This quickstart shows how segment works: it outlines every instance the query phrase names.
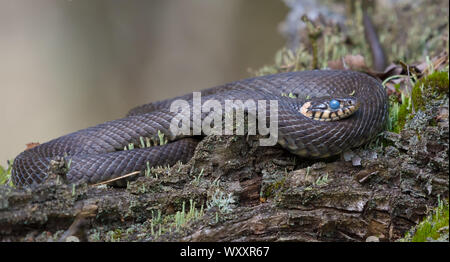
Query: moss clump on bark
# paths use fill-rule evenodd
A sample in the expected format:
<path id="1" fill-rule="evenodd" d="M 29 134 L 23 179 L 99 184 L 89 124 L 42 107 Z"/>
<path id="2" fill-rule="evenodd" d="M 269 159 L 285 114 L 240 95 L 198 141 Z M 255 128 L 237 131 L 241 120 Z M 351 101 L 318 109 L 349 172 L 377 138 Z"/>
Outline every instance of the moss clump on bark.
<path id="1" fill-rule="evenodd" d="M 438 206 L 431 210 L 430 214 L 420 223 L 409 231 L 404 238 L 403 238 L 398 241 L 403 242 L 421 242 L 444 241 L 449 241 L 449 208 L 448 199 L 443 201 L 438 201 Z"/>

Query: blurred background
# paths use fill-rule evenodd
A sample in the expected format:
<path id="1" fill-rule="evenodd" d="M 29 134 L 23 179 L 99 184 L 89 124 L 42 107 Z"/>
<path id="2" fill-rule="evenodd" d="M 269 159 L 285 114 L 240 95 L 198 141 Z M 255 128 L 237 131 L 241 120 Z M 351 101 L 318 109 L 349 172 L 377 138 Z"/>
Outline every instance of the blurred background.
<path id="1" fill-rule="evenodd" d="M 118 0 L 0 0 L 0 165 L 5 166 L 7 160 L 12 159 L 31 142 L 45 142 L 56 137 L 107 121 L 124 117 L 131 108 L 147 103 L 180 95 L 252 76 L 265 65 L 272 65 L 281 58 L 279 50 L 286 46 L 292 50 L 299 50 L 302 57 L 312 56 L 302 18 L 303 13 L 323 27 L 322 42 L 328 39 L 336 49 L 324 48 L 334 54 L 338 50 L 336 57 L 324 57 L 324 61 L 339 59 L 343 55 L 368 53 L 362 25 L 355 14 L 356 0 Z M 433 57 L 435 52 L 448 51 L 448 0 L 359 0 L 373 10 L 372 17 L 390 59 L 409 62 L 422 61 L 427 57 Z"/>
<path id="2" fill-rule="evenodd" d="M 249 77 L 248 68 L 256 68 L 272 63 L 275 52 L 286 43 L 277 29 L 289 10 L 282 0 L 230 0 L 222 1 L 200 0 L 153 0 L 149 1 L 133 0 L 124 1 L 114 0 L 0 0 L 0 153 L 0 165 L 5 165 L 7 159 L 11 159 L 26 148 L 26 143 L 43 142 L 80 129 L 124 116 L 129 109 L 142 104 L 163 99 Z"/>

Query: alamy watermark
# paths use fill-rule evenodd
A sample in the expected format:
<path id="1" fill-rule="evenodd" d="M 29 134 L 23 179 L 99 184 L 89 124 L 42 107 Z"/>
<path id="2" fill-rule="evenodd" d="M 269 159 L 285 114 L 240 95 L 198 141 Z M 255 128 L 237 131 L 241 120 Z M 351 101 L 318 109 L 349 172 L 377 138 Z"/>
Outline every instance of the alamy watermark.
<path id="1" fill-rule="evenodd" d="M 193 97 L 191 105 L 188 101 L 180 99 L 173 101 L 170 107 L 170 111 L 178 114 L 171 120 L 170 129 L 173 135 L 191 135 L 191 130 L 193 135 L 208 135 L 212 134 L 217 135 L 245 135 L 244 125 L 245 117 L 244 111 L 247 110 L 247 135 L 256 135 L 257 130 L 260 135 L 265 136 L 270 135 L 266 138 L 260 138 L 260 146 L 272 146 L 276 144 L 278 139 L 278 100 L 269 100 L 268 106 L 266 100 L 256 100 L 249 99 L 244 102 L 241 100 L 224 100 L 224 108 L 222 108 L 222 104 L 219 100 L 210 99 L 202 103 L 200 92 L 193 92 Z M 234 122 L 236 127 L 234 134 Z M 223 118 L 225 127 L 223 129 Z M 192 112 L 192 120 L 191 117 L 191 110 Z"/>

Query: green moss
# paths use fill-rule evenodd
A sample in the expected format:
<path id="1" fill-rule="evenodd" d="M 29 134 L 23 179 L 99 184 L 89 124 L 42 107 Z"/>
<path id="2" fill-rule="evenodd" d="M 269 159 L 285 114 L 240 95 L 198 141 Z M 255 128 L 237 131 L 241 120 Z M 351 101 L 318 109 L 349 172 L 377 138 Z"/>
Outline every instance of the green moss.
<path id="1" fill-rule="evenodd" d="M 0 185 L 4 185 L 7 184 L 12 187 L 13 187 L 12 181 L 11 178 L 10 180 L 11 176 L 12 165 L 8 164 L 10 165 L 6 168 L 0 165 Z M 7 162 L 11 163 L 14 161 L 9 161 Z"/>
<path id="2" fill-rule="evenodd" d="M 448 71 L 436 71 L 427 76 L 424 77 L 417 81 L 412 88 L 410 97 L 406 96 L 405 93 L 402 93 L 401 103 L 398 102 L 396 95 L 391 95 L 389 103 L 389 117 L 388 130 L 396 133 L 400 133 L 407 121 L 413 118 L 415 113 L 421 110 L 425 110 L 426 105 L 432 100 L 441 98 L 442 95 L 448 94 L 449 82 Z M 399 90 L 396 85 L 396 90 Z"/>
<path id="3" fill-rule="evenodd" d="M 395 132 L 399 133 L 403 128 L 406 122 L 408 117 L 409 117 L 411 112 L 410 111 L 407 104 L 402 103 L 400 107 L 399 108 L 398 115 L 398 119 L 397 124 L 395 127 L 394 132 Z"/>
<path id="4" fill-rule="evenodd" d="M 443 94 L 449 94 L 449 82 L 448 71 L 436 71 L 425 77 L 421 79 L 414 85 L 412 89 L 411 96 L 415 111 L 424 110 L 427 100 L 432 98 L 441 96 Z"/>
<path id="5" fill-rule="evenodd" d="M 449 208 L 448 201 L 442 201 L 438 200 L 438 206 L 432 210 L 431 214 L 428 215 L 425 219 L 409 232 L 408 232 L 404 238 L 398 241 L 405 242 L 416 242 L 439 241 L 448 241 L 449 215 Z"/>
<path id="6" fill-rule="evenodd" d="M 448 71 L 437 71 L 432 73 L 426 77 L 420 80 L 419 80 L 417 84 L 422 85 L 423 83 L 424 88 L 432 92 L 436 92 L 436 91 L 440 94 L 448 94 L 449 92 L 449 78 Z"/>
<path id="7" fill-rule="evenodd" d="M 194 200 L 190 198 L 189 203 L 189 210 L 186 210 L 186 205 L 184 200 L 182 204 L 181 210 L 176 212 L 174 215 L 170 215 L 162 216 L 159 210 L 157 216 L 153 216 L 148 225 L 150 230 L 151 235 L 155 238 L 157 238 L 163 234 L 162 233 L 179 231 L 181 228 L 186 227 L 189 222 L 195 221 L 203 217 L 204 213 L 203 204 L 198 209 Z"/>
<path id="8" fill-rule="evenodd" d="M 122 230 L 120 229 L 117 229 L 109 231 L 106 234 L 107 237 L 107 241 L 114 242 L 120 241 L 122 237 Z"/>
<path id="9" fill-rule="evenodd" d="M 8 170 L 4 168 L 4 167 L 0 165 L 0 185 L 6 184 L 9 179 L 9 175 L 7 171 Z"/>
<path id="10" fill-rule="evenodd" d="M 121 241 L 157 240 L 161 235 L 179 231 L 189 227 L 189 223 L 193 222 L 202 218 L 205 213 L 203 204 L 199 205 L 192 199 L 190 199 L 188 204 L 185 202 L 182 203 L 179 211 L 174 214 L 164 214 L 159 208 L 154 208 L 151 210 L 151 218 L 146 217 L 145 221 L 142 223 L 135 223 L 128 227 L 119 227 L 102 231 L 100 232 L 94 229 L 88 238 L 93 241 L 108 241 L 112 242 Z"/>
<path id="11" fill-rule="evenodd" d="M 395 95 L 390 97 L 389 104 L 389 117 L 388 130 L 396 133 L 400 133 L 407 121 L 412 118 L 411 109 L 411 101 L 409 98 L 402 94 L 402 101 L 400 104 L 397 100 L 397 98 Z"/>
<path id="12" fill-rule="evenodd" d="M 261 195 L 265 198 L 267 198 L 274 197 L 279 190 L 283 187 L 286 181 L 286 179 L 284 176 L 282 179 L 275 182 L 267 186 L 264 191 Z"/>
<path id="13" fill-rule="evenodd" d="M 426 102 L 425 101 L 422 90 L 423 90 L 423 86 L 418 82 L 413 86 L 411 94 L 412 103 L 416 112 L 420 110 L 424 110 Z"/>

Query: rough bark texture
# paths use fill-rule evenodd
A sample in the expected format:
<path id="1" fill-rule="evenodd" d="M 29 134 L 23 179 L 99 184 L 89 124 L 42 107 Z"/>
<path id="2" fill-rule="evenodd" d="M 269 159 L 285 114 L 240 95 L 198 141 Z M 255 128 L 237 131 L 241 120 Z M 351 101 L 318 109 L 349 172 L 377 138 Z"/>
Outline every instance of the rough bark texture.
<path id="1" fill-rule="evenodd" d="M 371 144 L 339 157 L 323 160 L 307 160 L 299 158 L 277 147 L 258 147 L 258 137 L 226 136 L 208 136 L 200 143 L 193 158 L 186 164 L 178 164 L 170 168 L 154 168 L 149 176 L 144 176 L 129 182 L 127 188 L 101 187 L 63 184 L 54 178 L 33 189 L 19 190 L 4 186 L 0 186 L 0 241 L 7 241 L 135 241 L 139 240 L 158 241 L 364 241 L 371 235 L 382 241 L 393 241 L 401 237 L 425 215 L 428 207 L 436 205 L 438 195 L 442 198 L 448 198 L 449 181 L 448 148 L 448 98 L 434 102 L 424 111 L 419 112 L 400 134 L 386 132 Z M 183 209 L 183 201 L 185 206 L 185 220 L 177 224 L 175 213 Z M 195 202 L 197 215 L 189 217 L 190 201 Z M 230 200 L 220 208 L 214 199 Z M 225 193 L 221 199 L 218 192 Z"/>

